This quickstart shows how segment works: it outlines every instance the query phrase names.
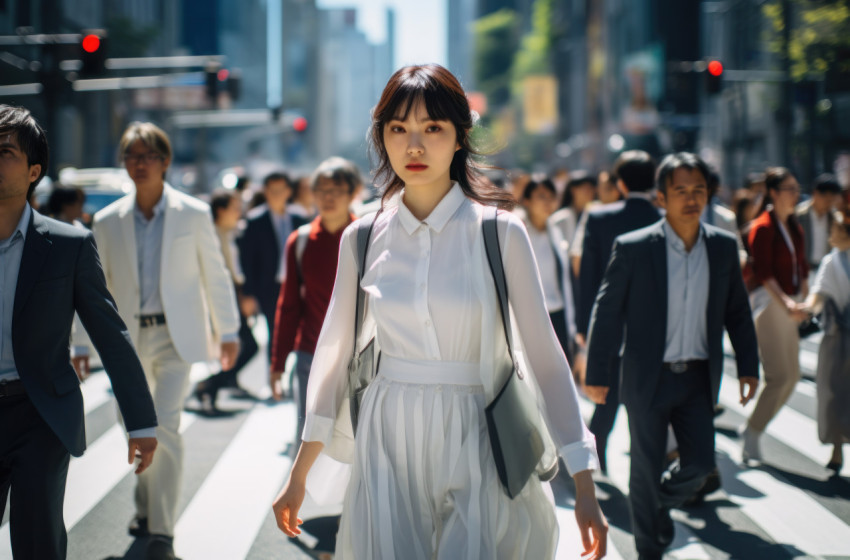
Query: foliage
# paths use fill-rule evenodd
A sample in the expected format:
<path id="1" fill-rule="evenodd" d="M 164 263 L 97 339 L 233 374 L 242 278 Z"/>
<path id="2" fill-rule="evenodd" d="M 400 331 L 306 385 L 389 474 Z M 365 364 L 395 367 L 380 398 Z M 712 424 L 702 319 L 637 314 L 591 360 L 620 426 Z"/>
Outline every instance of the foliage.
<path id="1" fill-rule="evenodd" d="M 500 107 L 510 99 L 510 73 L 513 60 L 513 55 L 517 48 L 519 27 L 516 13 L 508 9 L 503 9 L 478 19 L 474 24 L 474 63 L 476 82 L 479 88 L 487 97 L 490 104 Z"/>
<path id="2" fill-rule="evenodd" d="M 160 34 L 160 30 L 155 26 L 140 26 L 135 24 L 131 18 L 121 16 L 110 19 L 106 25 L 109 36 L 109 58 L 139 57 L 147 56 L 149 48 Z"/>
<path id="3" fill-rule="evenodd" d="M 533 7 L 532 18 L 532 24 L 530 32 L 523 37 L 520 50 L 516 54 L 514 61 L 513 74 L 515 81 L 527 76 L 537 74 L 545 74 L 551 72 L 550 55 L 553 43 L 553 28 L 552 24 L 554 13 L 554 0 L 536 0 Z"/>
<path id="4" fill-rule="evenodd" d="M 824 74 L 829 71 L 846 72 L 850 71 L 850 59 L 847 55 L 850 50 L 850 0 L 788 0 L 796 14 L 791 14 L 792 29 L 788 49 L 791 62 L 791 72 L 793 80 L 798 81 Z M 769 44 L 772 52 L 783 53 L 783 34 L 785 20 L 781 1 L 771 1 L 763 6 L 763 12 L 771 26 L 772 32 Z"/>

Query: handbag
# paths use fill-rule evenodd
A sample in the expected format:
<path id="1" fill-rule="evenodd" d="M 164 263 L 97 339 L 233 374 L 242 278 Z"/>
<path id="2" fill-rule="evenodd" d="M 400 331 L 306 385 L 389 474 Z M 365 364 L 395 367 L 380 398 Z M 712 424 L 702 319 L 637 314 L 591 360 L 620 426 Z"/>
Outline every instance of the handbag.
<path id="1" fill-rule="evenodd" d="M 353 354 L 348 366 L 348 391 L 351 421 L 353 433 L 356 434 L 360 408 L 364 393 L 376 374 L 380 359 L 380 353 L 376 356 L 374 336 L 359 352 L 357 347 L 365 316 L 366 295 L 361 286 L 362 279 L 365 273 L 365 265 L 371 234 L 380 212 L 378 211 L 373 220 L 362 220 L 357 223 L 357 250 L 355 256 L 357 267 L 357 296 L 355 310 L 354 341 Z"/>
<path id="2" fill-rule="evenodd" d="M 505 383 L 485 410 L 489 437 L 499 478 L 509 497 L 513 499 L 520 493 L 536 470 L 544 451 L 544 435 L 547 429 L 538 408 L 536 397 L 524 379 L 526 375 L 519 366 L 512 348 L 512 331 L 509 313 L 509 300 L 498 235 L 496 207 L 486 207 L 482 225 L 485 248 L 491 273 L 494 280 L 509 354 L 511 358 L 512 368 Z M 557 474 L 558 462 L 556 457 L 553 466 L 547 466 L 539 476 L 543 480 L 551 480 Z"/>

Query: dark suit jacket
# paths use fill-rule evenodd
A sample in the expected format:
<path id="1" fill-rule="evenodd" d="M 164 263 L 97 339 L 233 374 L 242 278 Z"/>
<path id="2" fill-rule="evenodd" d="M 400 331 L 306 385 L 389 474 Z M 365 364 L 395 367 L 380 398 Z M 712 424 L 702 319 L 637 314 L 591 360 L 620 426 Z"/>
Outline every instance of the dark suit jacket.
<path id="1" fill-rule="evenodd" d="M 647 226 L 657 221 L 660 217 L 658 210 L 647 200 L 639 198 L 632 198 L 592 209 L 588 215 L 582 251 L 579 279 L 579 301 L 576 320 L 577 332 L 587 334 L 592 309 L 608 263 L 614 241 L 620 235 Z"/>
<path id="2" fill-rule="evenodd" d="M 252 296 L 257 299 L 264 314 L 274 315 L 277 300 L 280 290 L 280 284 L 277 279 L 282 251 L 273 223 L 270 210 L 266 209 L 248 218 L 246 228 L 239 240 L 240 261 L 245 278 L 245 282 L 242 288 L 243 294 Z M 293 231 L 307 222 L 303 218 L 290 214 Z"/>
<path id="3" fill-rule="evenodd" d="M 666 242 L 662 220 L 652 225 L 618 237 L 612 251 L 612 256 L 592 313 L 588 347 L 587 385 L 611 386 L 607 363 L 621 349 L 611 333 L 625 330 L 621 369 L 620 400 L 630 408 L 648 407 L 657 388 L 665 351 L 667 308 L 668 304 Z M 758 377 L 758 354 L 755 330 L 739 264 L 736 239 L 728 233 L 710 225 L 703 225 L 710 273 L 707 312 L 707 330 L 712 398 L 717 399 L 723 367 L 723 331 L 725 326 L 735 350 L 739 377 Z"/>
<path id="4" fill-rule="evenodd" d="M 93 236 L 90 232 L 44 217 L 33 210 L 24 245 L 14 302 L 12 341 L 17 370 L 28 396 L 45 421 L 73 456 L 80 456 L 86 448 L 83 402 L 78 380 L 70 361 L 69 339 L 76 310 L 100 357 L 109 377 L 127 429 L 132 430 L 157 426 L 155 410 L 144 372 L 114 301 L 107 288 Z"/>

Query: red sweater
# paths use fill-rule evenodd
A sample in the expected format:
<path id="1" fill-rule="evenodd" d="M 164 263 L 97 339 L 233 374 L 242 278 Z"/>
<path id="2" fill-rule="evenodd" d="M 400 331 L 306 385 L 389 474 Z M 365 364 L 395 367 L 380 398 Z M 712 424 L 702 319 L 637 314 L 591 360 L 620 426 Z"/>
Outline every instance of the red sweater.
<path id="1" fill-rule="evenodd" d="M 770 278 L 775 278 L 784 292 L 789 295 L 795 295 L 799 293 L 802 281 L 808 277 L 809 269 L 805 246 L 803 230 L 795 220 L 789 230 L 790 236 L 795 249 L 797 264 L 797 283 L 793 277 L 793 262 L 792 255 L 779 228 L 776 218 L 773 212 L 766 211 L 752 221 L 748 237 L 749 248 L 751 257 L 748 267 L 756 284 L 760 285 Z"/>
<path id="2" fill-rule="evenodd" d="M 338 262 L 340 241 L 344 228 L 335 233 L 328 232 L 321 224 L 321 220 L 318 216 L 311 223 L 311 231 L 302 256 L 301 275 L 298 274 L 295 249 L 298 232 L 294 231 L 287 240 L 285 251 L 287 276 L 278 297 L 272 345 L 272 371 L 283 371 L 287 357 L 293 349 L 313 354 L 332 295 Z"/>

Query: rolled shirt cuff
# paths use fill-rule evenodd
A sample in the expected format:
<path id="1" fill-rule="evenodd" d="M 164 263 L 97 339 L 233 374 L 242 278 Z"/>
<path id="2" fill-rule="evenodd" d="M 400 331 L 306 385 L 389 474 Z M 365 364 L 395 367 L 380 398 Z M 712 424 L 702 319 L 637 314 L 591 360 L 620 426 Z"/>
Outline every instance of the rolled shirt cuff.
<path id="1" fill-rule="evenodd" d="M 148 427 L 150 428 L 145 428 L 134 430 L 129 431 L 128 434 L 129 438 L 156 438 L 156 427 Z"/>
<path id="2" fill-rule="evenodd" d="M 235 333 L 225 334 L 221 336 L 220 341 L 222 343 L 226 343 L 237 342 L 239 341 L 239 337 L 238 332 Z"/>
<path id="3" fill-rule="evenodd" d="M 331 442 L 334 430 L 335 418 L 329 418 L 316 415 L 307 411 L 302 438 L 303 441 L 317 441 L 322 443 L 327 447 Z"/>
<path id="4" fill-rule="evenodd" d="M 569 444 L 560 448 L 559 453 L 567 467 L 568 472 L 572 476 L 579 472 L 587 470 L 599 470 L 599 461 L 596 449 L 595 438 L 591 438 Z"/>

